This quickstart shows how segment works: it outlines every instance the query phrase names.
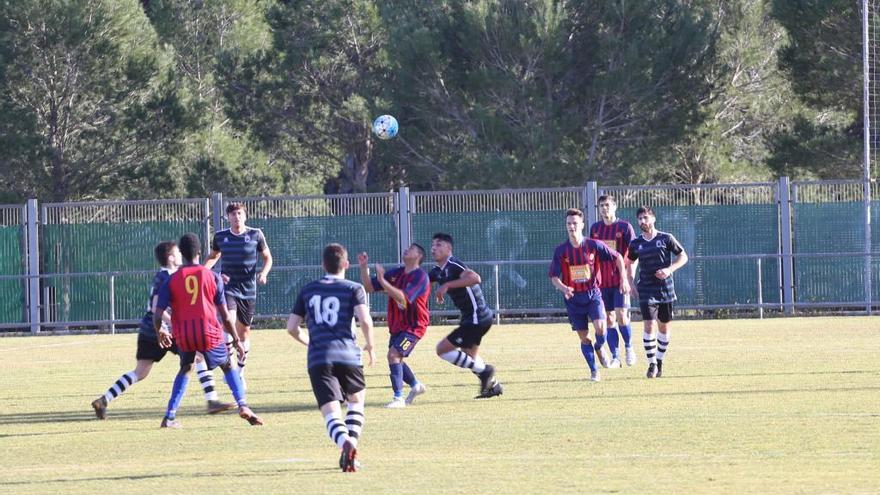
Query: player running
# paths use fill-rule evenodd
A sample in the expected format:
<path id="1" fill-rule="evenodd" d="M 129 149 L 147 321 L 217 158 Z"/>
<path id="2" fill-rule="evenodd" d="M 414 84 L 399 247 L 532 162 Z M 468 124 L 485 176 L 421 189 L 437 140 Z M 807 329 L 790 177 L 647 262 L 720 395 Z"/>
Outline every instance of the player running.
<path id="1" fill-rule="evenodd" d="M 232 338 L 232 344 L 240 356 L 245 352 L 225 304 L 223 283 L 219 275 L 200 265 L 201 244 L 196 234 L 189 233 L 180 238 L 179 247 L 185 263 L 161 285 L 153 317 L 154 328 L 157 333 L 160 347 L 169 349 L 172 344 L 172 333 L 163 327 L 162 313 L 170 306 L 172 310 L 172 323 L 173 340 L 178 346 L 180 358 L 180 369 L 175 379 L 165 416 L 160 427 L 178 428 L 182 425 L 176 420 L 176 413 L 188 383 L 188 373 L 192 368 L 197 352 L 203 353 L 208 370 L 220 366 L 239 409 L 239 415 L 253 425 L 263 425 L 262 420 L 248 407 L 239 374 L 232 366 L 220 325 L 217 320 L 217 312 L 222 316 L 224 329 Z"/>
<path id="2" fill-rule="evenodd" d="M 364 349 L 372 367 L 374 360 L 372 320 L 366 302 L 366 294 L 363 285 L 343 279 L 345 271 L 349 266 L 348 253 L 341 244 L 329 244 L 323 251 L 322 264 L 326 272 L 324 277 L 306 285 L 298 295 L 287 324 L 287 331 L 295 339 L 308 347 L 307 367 L 313 391 L 331 439 L 341 450 L 340 467 L 344 473 L 358 471 L 357 448 L 365 420 L 364 412 L 365 384 L 361 354 L 353 327 L 353 316 L 357 317 L 366 342 Z M 347 412 L 343 423 L 340 402 L 347 401 Z M 301 333 L 300 325 L 305 320 L 309 334 Z"/>
<path id="3" fill-rule="evenodd" d="M 435 233 L 432 239 L 431 253 L 436 264 L 429 273 L 430 281 L 439 284 L 434 294 L 438 303 L 442 303 L 447 292 L 461 313 L 460 325 L 436 346 L 436 354 L 446 361 L 458 367 L 471 370 L 480 380 L 480 392 L 475 398 L 488 398 L 503 394 L 503 387 L 495 378 L 495 369 L 491 364 L 487 364 L 478 354 L 482 338 L 492 326 L 494 315 L 487 305 L 480 285 L 481 277 L 452 254 L 453 240 L 451 235 L 444 233 Z"/>

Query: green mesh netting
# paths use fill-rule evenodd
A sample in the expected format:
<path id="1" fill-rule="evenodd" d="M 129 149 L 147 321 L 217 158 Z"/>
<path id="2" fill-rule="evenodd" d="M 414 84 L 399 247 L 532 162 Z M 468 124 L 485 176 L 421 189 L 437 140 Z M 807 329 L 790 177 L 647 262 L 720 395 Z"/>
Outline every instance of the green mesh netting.
<path id="1" fill-rule="evenodd" d="M 26 294 L 26 282 L 22 280 L 0 280 L 0 323 L 18 323 L 27 321 L 25 304 Z M 21 275 L 25 273 L 21 249 L 22 243 L 22 228 L 18 226 L 0 226 L 0 275 Z"/>

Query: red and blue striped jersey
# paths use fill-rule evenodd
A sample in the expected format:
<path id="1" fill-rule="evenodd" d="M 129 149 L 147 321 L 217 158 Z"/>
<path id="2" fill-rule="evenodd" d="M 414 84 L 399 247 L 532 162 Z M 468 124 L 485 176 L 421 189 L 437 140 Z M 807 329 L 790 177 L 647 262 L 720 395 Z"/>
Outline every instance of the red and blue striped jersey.
<path id="1" fill-rule="evenodd" d="M 200 265 L 186 265 L 179 268 L 159 289 L 158 296 L 157 311 L 161 312 L 170 305 L 172 309 L 172 334 L 179 350 L 183 352 L 197 351 L 202 352 L 212 349 L 225 341 L 224 332 L 217 318 L 217 306 L 225 305 L 223 284 L 220 275 Z"/>
<path id="2" fill-rule="evenodd" d="M 550 267 L 549 277 L 558 277 L 563 284 L 573 288 L 574 292 L 589 292 L 599 287 L 596 269 L 598 260 L 608 260 L 613 261 L 615 257 L 620 256 L 616 251 L 612 250 L 603 243 L 585 238 L 579 246 L 575 247 L 568 240 L 556 248 Z"/>
<path id="3" fill-rule="evenodd" d="M 395 287 L 403 291 L 406 298 L 406 304 L 402 307 L 394 299 L 389 297 L 388 306 L 388 324 L 391 335 L 402 332 L 412 333 L 420 339 L 424 335 L 430 322 L 428 306 L 428 300 L 430 293 L 430 284 L 428 274 L 420 267 L 406 274 L 405 267 L 401 266 L 385 272 L 385 279 Z M 374 289 L 378 291 L 384 290 L 375 277 L 371 277 L 371 281 Z"/>
<path id="4" fill-rule="evenodd" d="M 610 248 L 618 252 L 621 256 L 626 257 L 628 252 L 630 242 L 635 238 L 635 234 L 633 226 L 629 222 L 619 219 L 607 226 L 604 221 L 599 221 L 592 224 L 589 230 L 589 237 L 594 240 L 601 240 Z M 599 261 L 598 266 L 598 270 L 599 274 L 598 279 L 600 288 L 615 288 L 619 287 L 622 275 L 619 271 L 615 262 L 611 261 Z"/>

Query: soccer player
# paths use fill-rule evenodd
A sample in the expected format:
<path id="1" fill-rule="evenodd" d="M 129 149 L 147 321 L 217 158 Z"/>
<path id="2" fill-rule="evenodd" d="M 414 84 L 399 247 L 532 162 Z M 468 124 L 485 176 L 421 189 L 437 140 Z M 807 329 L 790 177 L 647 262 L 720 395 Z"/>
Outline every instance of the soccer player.
<path id="1" fill-rule="evenodd" d="M 662 376 L 663 363 L 669 343 L 670 324 L 673 318 L 673 304 L 676 299 L 672 274 L 687 263 L 688 257 L 682 246 L 673 235 L 657 230 L 655 226 L 656 219 L 653 210 L 647 206 L 641 206 L 637 211 L 637 219 L 641 234 L 631 242 L 627 259 L 627 276 L 632 284 L 636 267 L 641 263 L 638 281 L 633 290 L 638 294 L 644 329 L 643 341 L 648 363 L 647 378 L 658 378 Z M 655 338 L 655 326 L 659 328 L 659 335 Z M 671 261 L 674 254 L 675 260 Z"/>
<path id="2" fill-rule="evenodd" d="M 602 347 L 605 341 L 605 323 L 606 317 L 596 272 L 597 261 L 603 260 L 614 261 L 619 271 L 623 273 L 625 269 L 622 257 L 603 243 L 583 237 L 584 219 L 582 210 L 572 208 L 566 211 L 566 227 L 569 239 L 555 249 L 549 272 L 550 281 L 557 290 L 563 293 L 568 315 L 572 328 L 579 336 L 581 343 L 581 350 L 591 372 L 590 381 L 600 381 L 600 375 L 595 360 L 595 352 L 600 353 L 600 360 L 604 361 L 602 354 Z M 621 293 L 628 293 L 630 289 L 627 278 L 621 278 L 619 288 Z M 595 345 L 589 338 L 589 320 L 592 320 L 596 337 Z"/>
<path id="3" fill-rule="evenodd" d="M 329 244 L 323 251 L 322 264 L 327 273 L 324 277 L 308 284 L 299 293 L 287 323 L 287 331 L 295 339 L 308 347 L 307 366 L 312 388 L 331 440 L 341 449 L 340 466 L 345 473 L 358 470 L 357 447 L 364 423 L 365 386 L 361 350 L 357 344 L 352 318 L 356 315 L 365 339 L 365 348 L 371 367 L 375 361 L 372 321 L 366 301 L 366 294 L 363 285 L 343 279 L 346 270 L 349 266 L 348 253 L 341 244 Z M 348 404 L 344 423 L 340 404 L 344 400 Z M 301 333 L 300 323 L 307 322 L 308 334 Z"/>
<path id="4" fill-rule="evenodd" d="M 631 332 L 629 312 L 630 296 L 619 291 L 620 279 L 626 275 L 618 270 L 615 262 L 599 261 L 599 285 L 607 316 L 606 324 L 607 328 L 606 335 L 607 341 L 612 357 L 609 368 L 619 368 L 621 364 L 619 350 L 619 337 L 622 336 L 624 340 L 626 364 L 631 367 L 636 361 L 636 355 L 631 343 Z M 598 208 L 602 219 L 592 224 L 589 231 L 591 239 L 603 241 L 607 246 L 616 251 L 625 259 L 627 255 L 629 244 L 635 236 L 633 226 L 628 222 L 616 217 L 617 205 L 613 195 L 603 195 L 598 198 Z M 620 335 L 618 335 L 618 324 L 620 329 Z"/>
<path id="5" fill-rule="evenodd" d="M 364 252 L 358 255 L 361 280 L 367 292 L 385 291 L 388 296 L 387 320 L 390 333 L 388 357 L 393 398 L 385 407 L 392 408 L 402 408 L 414 401 L 417 396 L 425 393 L 426 387 L 420 383 L 404 359 L 409 356 L 425 333 L 430 321 L 427 303 L 430 292 L 429 276 L 420 266 L 426 255 L 424 248 L 416 243 L 412 243 L 403 253 L 404 265 L 386 272 L 380 263 L 375 265 L 376 276 L 371 278 L 368 266 L 369 260 L 368 254 Z M 405 399 L 403 395 L 403 382 L 410 386 L 410 391 Z"/>
<path id="6" fill-rule="evenodd" d="M 260 229 L 246 226 L 247 212 L 245 204 L 234 202 L 227 205 L 226 212 L 230 228 L 216 232 L 211 243 L 211 251 L 205 262 L 205 267 L 211 269 L 222 256 L 221 272 L 226 289 L 226 304 L 236 323 L 237 331 L 241 338 L 244 354 L 240 356 L 237 363 L 243 379 L 244 366 L 251 346 L 250 332 L 255 312 L 256 294 L 256 283 L 265 284 L 273 263 L 272 256 L 263 233 Z M 263 263 L 262 269 L 257 273 L 257 252 L 261 256 Z"/>
<path id="7" fill-rule="evenodd" d="M 444 233 L 435 233 L 432 239 L 431 253 L 436 264 L 429 273 L 429 281 L 439 284 L 434 294 L 438 303 L 442 303 L 447 292 L 461 313 L 460 325 L 436 346 L 436 354 L 446 361 L 456 366 L 470 370 L 480 379 L 480 393 L 474 398 L 489 398 L 503 393 L 503 387 L 495 378 L 495 369 L 478 355 L 479 347 L 482 339 L 492 326 L 494 315 L 487 305 L 480 285 L 481 277 L 452 254 L 453 240 L 451 235 Z"/>
<path id="8" fill-rule="evenodd" d="M 180 424 L 176 419 L 176 412 L 185 392 L 189 374 L 198 351 L 203 355 L 208 370 L 220 366 L 239 409 L 239 415 L 253 425 L 263 425 L 262 420 L 248 407 L 239 374 L 232 365 L 220 324 L 217 320 L 217 312 L 222 316 L 224 330 L 232 337 L 232 344 L 240 356 L 245 352 L 225 303 L 223 282 L 219 275 L 200 265 L 201 245 L 197 235 L 189 233 L 180 238 L 179 247 L 185 263 L 160 286 L 153 318 L 154 329 L 157 333 L 160 347 L 169 348 L 172 344 L 172 333 L 163 328 L 162 314 L 167 307 L 171 306 L 173 341 L 179 346 L 180 368 L 173 385 L 171 396 L 161 427 L 179 428 Z"/>
<path id="9" fill-rule="evenodd" d="M 172 241 L 165 241 L 157 244 L 154 249 L 154 255 L 161 268 L 154 276 L 147 308 L 139 327 L 136 355 L 136 368 L 124 374 L 100 397 L 94 400 L 91 404 L 98 419 L 106 419 L 106 414 L 109 403 L 120 396 L 131 386 L 147 377 L 154 364 L 162 360 L 168 352 L 179 354 L 175 345 L 168 348 L 161 348 L 158 343 L 157 336 L 153 326 L 153 317 L 158 296 L 159 287 L 174 273 L 181 264 L 181 255 L 176 243 Z M 234 404 L 219 402 L 212 372 L 205 367 L 204 373 L 199 372 L 200 380 L 207 403 L 208 414 L 213 414 L 230 409 Z M 170 322 L 170 316 L 166 313 L 162 315 L 165 326 Z M 204 366 L 204 361 L 200 359 L 198 363 Z"/>

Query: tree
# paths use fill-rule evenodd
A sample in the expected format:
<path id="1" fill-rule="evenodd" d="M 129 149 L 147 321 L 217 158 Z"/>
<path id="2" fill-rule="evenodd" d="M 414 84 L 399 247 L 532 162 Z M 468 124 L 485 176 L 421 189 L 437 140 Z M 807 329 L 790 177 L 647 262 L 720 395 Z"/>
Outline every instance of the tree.
<path id="1" fill-rule="evenodd" d="M 174 73 L 164 59 L 153 33 L 136 4 L 102 0 L 57 0 L 11 1 L 2 1 L 3 30 L 0 34 L 0 54 L 5 69 L 0 84 L 0 99 L 3 109 L 4 147 L 0 151 L 0 163 L 9 174 L 4 174 L 6 195 L 22 198 L 28 195 L 54 201 L 102 197 L 119 197 L 133 190 L 159 192 L 170 177 L 157 175 L 155 171 L 165 169 L 178 147 L 188 119 L 173 86 Z"/>

